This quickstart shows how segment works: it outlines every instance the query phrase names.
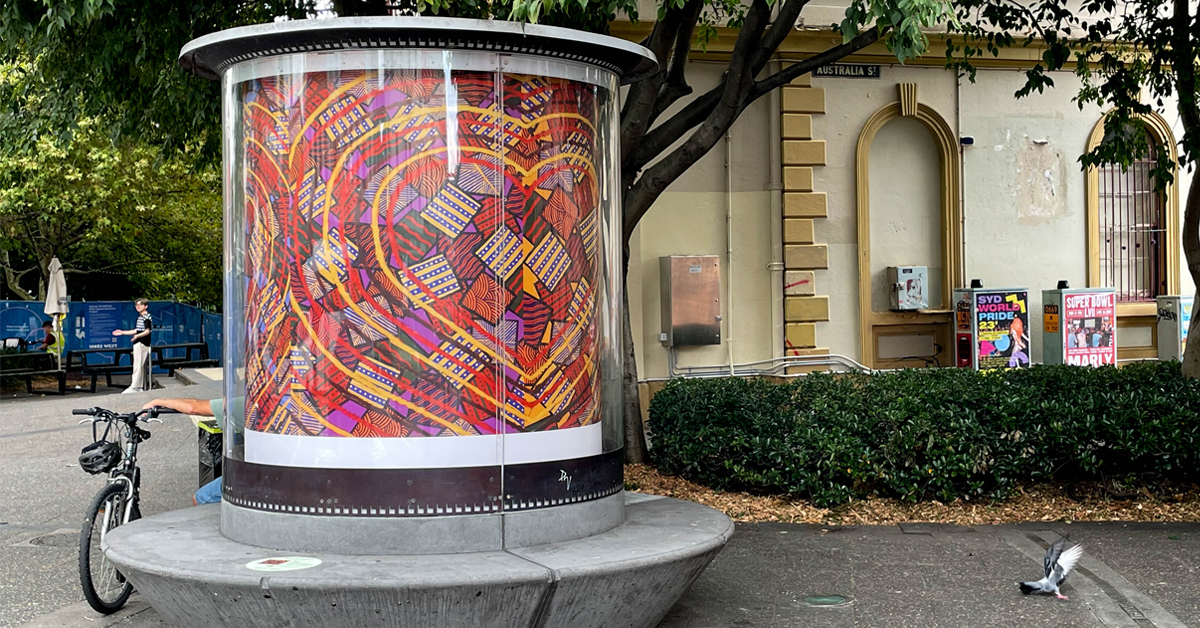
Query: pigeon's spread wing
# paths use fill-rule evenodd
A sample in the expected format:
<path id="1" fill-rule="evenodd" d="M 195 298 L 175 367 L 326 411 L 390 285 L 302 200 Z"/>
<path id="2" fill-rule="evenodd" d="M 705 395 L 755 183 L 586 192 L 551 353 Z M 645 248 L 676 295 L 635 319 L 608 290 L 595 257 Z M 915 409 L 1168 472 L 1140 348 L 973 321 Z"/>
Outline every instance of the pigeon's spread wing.
<path id="1" fill-rule="evenodd" d="M 1070 548 L 1062 551 L 1058 558 L 1055 570 L 1057 573 L 1057 580 L 1060 584 L 1073 569 L 1074 569 L 1082 555 L 1082 545 L 1075 545 Z"/>
<path id="2" fill-rule="evenodd" d="M 1047 578 L 1050 576 L 1055 565 L 1059 560 L 1064 548 L 1066 540 L 1065 538 L 1060 538 L 1049 546 L 1044 558 L 1044 574 Z"/>

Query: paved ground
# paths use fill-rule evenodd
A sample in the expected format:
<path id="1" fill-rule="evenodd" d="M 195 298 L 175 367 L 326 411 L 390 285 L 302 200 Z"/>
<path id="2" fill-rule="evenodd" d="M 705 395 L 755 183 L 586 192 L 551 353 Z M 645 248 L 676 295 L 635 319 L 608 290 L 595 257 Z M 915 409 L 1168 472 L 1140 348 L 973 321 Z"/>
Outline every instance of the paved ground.
<path id="1" fill-rule="evenodd" d="M 661 628 L 726 628 L 744 626 L 767 628 L 802 626 L 947 627 L 990 626 L 1137 627 L 1200 626 L 1200 524 L 1031 524 L 969 528 L 929 525 L 828 528 L 781 524 L 740 525 L 728 546 L 668 616 Z M 1021 596 L 1014 582 L 1039 576 L 1045 543 L 1063 533 L 1086 545 L 1081 571 L 1070 578 L 1064 592 L 1071 600 Z M 806 596 L 842 595 L 852 602 L 842 607 L 814 607 L 805 603 Z"/>
<path id="2" fill-rule="evenodd" d="M 702 628 L 826 626 L 906 627 L 1031 626 L 1169 628 L 1200 625 L 1200 524 L 1076 523 L 965 528 L 931 525 L 839 527 L 775 524 L 740 524 L 732 541 L 667 617 L 660 628 Z M 158 628 L 166 624 L 136 594 L 126 611 L 103 619 L 80 601 L 76 568 L 78 529 L 84 507 L 103 481 L 82 472 L 74 461 L 80 447 L 90 440 L 86 427 L 77 427 L 68 410 L 81 405 L 76 398 L 0 402 L 0 613 L 0 626 Z M 146 515 L 187 506 L 197 480 L 195 429 L 180 416 L 152 428 L 156 437 L 144 445 L 141 458 L 145 471 L 143 511 Z M 1014 582 L 1038 576 L 1045 543 L 1065 533 L 1086 546 L 1084 559 L 1064 590 L 1070 601 L 1022 597 Z M 151 394 L 100 397 L 94 402 L 121 410 L 139 407 Z M 850 599 L 847 605 L 821 608 L 805 603 L 806 596 L 840 595 Z M 181 396 L 216 396 L 216 388 L 208 385 L 170 391 Z"/>
<path id="3" fill-rule="evenodd" d="M 15 626 L 82 600 L 77 577 L 78 537 L 85 508 L 105 480 L 87 474 L 76 464 L 80 448 L 92 441 L 89 426 L 76 424 L 79 417 L 70 416 L 70 409 L 97 405 L 120 411 L 134 410 L 155 396 L 208 391 L 215 397 L 215 388 L 181 388 L 171 379 L 157 378 L 160 384 L 175 387 L 150 393 L 90 395 L 0 401 L 0 627 Z M 198 481 L 196 430 L 185 416 L 166 416 L 162 425 L 152 424 L 149 428 L 154 437 L 141 447 L 139 459 L 144 471 L 142 511 L 147 514 L 188 506 Z"/>

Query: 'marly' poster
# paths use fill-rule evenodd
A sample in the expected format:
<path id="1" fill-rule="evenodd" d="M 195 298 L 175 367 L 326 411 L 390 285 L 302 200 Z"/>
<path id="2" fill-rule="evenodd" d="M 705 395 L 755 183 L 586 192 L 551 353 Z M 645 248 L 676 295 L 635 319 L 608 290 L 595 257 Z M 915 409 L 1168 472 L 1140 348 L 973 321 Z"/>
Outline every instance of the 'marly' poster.
<path id="1" fill-rule="evenodd" d="M 1069 294 L 1064 295 L 1063 320 L 1065 327 L 1065 363 L 1078 366 L 1095 366 L 1112 365 L 1116 364 L 1115 319 L 1115 292 L 1101 292 L 1097 293 Z"/>
<path id="2" fill-rule="evenodd" d="M 975 310 L 977 334 L 978 366 L 979 370 L 1006 368 L 1025 368 L 1030 366 L 1030 338 L 1028 328 L 1028 294 L 1026 290 L 1014 291 L 1001 290 L 992 292 L 979 292 L 975 293 L 976 305 Z"/>

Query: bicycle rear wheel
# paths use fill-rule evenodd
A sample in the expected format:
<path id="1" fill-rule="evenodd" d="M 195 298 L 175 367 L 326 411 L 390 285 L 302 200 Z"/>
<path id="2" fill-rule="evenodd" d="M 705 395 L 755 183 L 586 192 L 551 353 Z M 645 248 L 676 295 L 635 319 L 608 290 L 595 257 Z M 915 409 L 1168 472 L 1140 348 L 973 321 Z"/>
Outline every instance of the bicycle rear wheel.
<path id="1" fill-rule="evenodd" d="M 135 504 L 128 502 L 124 484 L 106 485 L 95 497 L 89 507 L 81 530 L 79 562 L 80 579 L 85 598 L 92 608 L 101 614 L 110 614 L 122 608 L 132 592 L 133 587 L 104 555 L 101 549 L 101 543 L 106 534 L 123 523 L 126 510 L 130 510 L 130 521 L 141 517 Z"/>

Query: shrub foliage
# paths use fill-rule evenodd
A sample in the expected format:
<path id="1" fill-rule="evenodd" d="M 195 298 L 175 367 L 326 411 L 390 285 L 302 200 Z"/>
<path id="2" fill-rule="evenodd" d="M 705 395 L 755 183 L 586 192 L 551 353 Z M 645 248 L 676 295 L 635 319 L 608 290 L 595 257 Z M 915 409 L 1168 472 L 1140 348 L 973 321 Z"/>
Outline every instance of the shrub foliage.
<path id="1" fill-rule="evenodd" d="M 1200 381 L 1182 377 L 1179 363 L 1144 362 L 1120 368 L 1038 367 L 1030 369 L 981 373 L 965 369 L 910 370 L 883 374 L 814 374 L 779 384 L 759 379 L 697 379 L 672 381 L 653 398 L 650 408 L 653 462 L 658 469 L 716 488 L 806 497 L 819 505 L 831 505 L 874 494 L 912 500 L 999 497 L 1023 481 L 1074 481 L 1135 476 L 1154 482 L 1192 481 L 1200 474 Z"/>

